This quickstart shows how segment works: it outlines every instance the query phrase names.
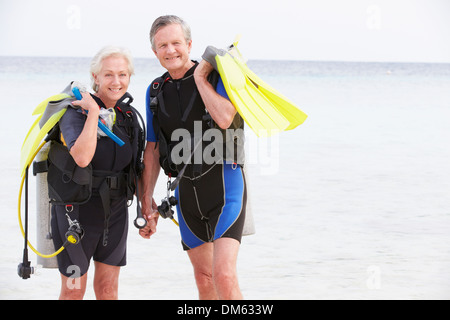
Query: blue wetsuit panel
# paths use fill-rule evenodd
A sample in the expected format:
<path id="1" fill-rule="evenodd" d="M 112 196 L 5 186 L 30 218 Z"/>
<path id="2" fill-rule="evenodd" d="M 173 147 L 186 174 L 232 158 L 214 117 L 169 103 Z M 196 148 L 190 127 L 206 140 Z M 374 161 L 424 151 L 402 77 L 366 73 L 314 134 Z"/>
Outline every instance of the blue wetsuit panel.
<path id="1" fill-rule="evenodd" d="M 241 166 L 236 167 L 232 164 L 225 164 L 223 165 L 217 165 L 209 172 L 196 181 L 190 181 L 186 178 L 182 179 L 181 183 L 176 190 L 175 195 L 178 201 L 177 210 L 183 246 L 185 250 L 191 249 L 223 237 L 233 238 L 239 241 L 241 240 L 246 208 L 246 189 L 245 180 Z"/>
<path id="2" fill-rule="evenodd" d="M 235 170 L 232 165 L 225 164 L 224 167 L 224 176 L 223 174 L 224 181 L 225 199 L 225 203 L 216 226 L 214 236 L 214 240 L 222 237 L 228 229 L 238 219 L 244 205 L 244 193 L 245 185 L 241 167 L 238 166 Z"/>

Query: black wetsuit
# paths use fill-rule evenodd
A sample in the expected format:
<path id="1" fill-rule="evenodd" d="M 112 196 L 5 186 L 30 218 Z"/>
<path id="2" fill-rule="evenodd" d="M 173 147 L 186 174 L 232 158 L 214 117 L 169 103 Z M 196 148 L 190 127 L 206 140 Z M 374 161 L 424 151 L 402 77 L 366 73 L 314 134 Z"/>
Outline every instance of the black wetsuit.
<path id="1" fill-rule="evenodd" d="M 92 196 L 87 203 L 70 207 L 70 213 L 64 205 L 52 205 L 52 232 L 55 248 L 60 248 L 65 240 L 65 234 L 70 226 L 66 214 L 69 214 L 71 220 L 77 220 L 84 230 L 84 236 L 78 244 L 68 246 L 57 256 L 59 269 L 62 274 L 68 277 L 83 276 L 88 270 L 91 258 L 96 261 L 115 266 L 124 266 L 126 262 L 126 244 L 128 229 L 128 217 L 127 194 L 123 189 L 110 193 L 110 208 L 106 214 L 98 188 L 93 188 Z M 108 137 L 101 137 L 97 142 L 97 147 L 91 163 L 94 173 L 104 172 L 106 176 L 112 176 L 123 172 L 130 164 L 132 160 L 132 149 L 129 137 L 122 127 L 115 125 L 112 131 L 126 143 L 121 147 Z M 59 123 L 62 135 L 69 149 L 73 146 L 84 127 L 86 116 L 78 111 L 69 107 Z M 116 123 L 123 121 L 125 116 L 116 108 Z M 98 98 L 93 96 L 100 107 L 104 107 L 103 102 Z M 107 235 L 105 238 L 105 230 L 107 230 Z"/>

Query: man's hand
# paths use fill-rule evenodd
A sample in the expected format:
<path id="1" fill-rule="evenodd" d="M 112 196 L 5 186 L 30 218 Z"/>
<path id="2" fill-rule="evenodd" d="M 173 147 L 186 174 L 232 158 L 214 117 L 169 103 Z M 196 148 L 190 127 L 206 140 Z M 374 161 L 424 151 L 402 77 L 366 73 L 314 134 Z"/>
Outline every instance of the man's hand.
<path id="1" fill-rule="evenodd" d="M 153 198 L 152 201 L 152 208 L 147 208 L 147 206 L 143 207 L 142 206 L 143 215 L 147 222 L 147 226 L 139 230 L 139 233 L 143 238 L 148 239 L 155 233 L 156 233 L 156 227 L 158 222 L 159 216 L 159 212 L 158 212 L 156 203 Z"/>

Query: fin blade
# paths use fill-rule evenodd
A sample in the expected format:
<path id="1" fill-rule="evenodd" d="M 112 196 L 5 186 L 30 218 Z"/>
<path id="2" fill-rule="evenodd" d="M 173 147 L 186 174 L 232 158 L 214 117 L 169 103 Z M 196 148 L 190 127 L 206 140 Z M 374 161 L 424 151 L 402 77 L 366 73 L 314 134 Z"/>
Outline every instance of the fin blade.
<path id="1" fill-rule="evenodd" d="M 234 46 L 235 50 L 233 50 L 233 57 L 239 67 L 248 79 L 257 86 L 259 91 L 277 108 L 290 123 L 286 130 L 291 130 L 300 125 L 305 121 L 307 117 L 306 113 L 305 113 L 281 93 L 269 85 L 265 82 L 259 77 L 244 63 L 243 58 L 235 44 Z"/>
<path id="2" fill-rule="evenodd" d="M 46 123 L 41 128 L 37 125 L 32 126 L 25 139 L 21 149 L 20 165 L 21 175 L 22 176 L 24 175 L 27 166 L 31 165 L 37 150 L 42 141 L 48 133 L 60 119 L 67 109 L 63 109 L 58 112 L 52 115 Z M 35 120 L 35 124 L 39 122 L 40 119 Z"/>
<path id="3" fill-rule="evenodd" d="M 64 99 L 66 98 L 70 98 L 71 96 L 67 94 L 63 93 L 59 93 L 48 98 L 41 102 L 34 110 L 32 114 L 33 115 L 38 115 L 42 114 L 45 110 L 49 102 L 59 101 Z"/>
<path id="4" fill-rule="evenodd" d="M 229 97 L 232 102 L 249 127 L 259 136 L 267 136 L 277 132 L 285 130 L 290 125 L 285 117 L 279 113 L 270 101 L 268 101 L 246 77 L 233 58 L 230 54 L 216 56 L 216 61 L 218 69 Z"/>

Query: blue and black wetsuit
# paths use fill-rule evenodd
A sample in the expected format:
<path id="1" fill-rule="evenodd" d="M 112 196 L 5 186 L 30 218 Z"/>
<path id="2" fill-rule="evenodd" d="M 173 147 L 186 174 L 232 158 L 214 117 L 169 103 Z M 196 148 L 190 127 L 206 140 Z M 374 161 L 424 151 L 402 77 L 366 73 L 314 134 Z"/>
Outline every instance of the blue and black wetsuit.
<path id="1" fill-rule="evenodd" d="M 183 248 L 188 250 L 224 237 L 232 238 L 241 241 L 245 217 L 247 197 L 245 177 L 241 166 L 224 160 L 208 164 L 203 161 L 200 165 L 196 163 L 188 165 L 174 195 L 178 199 L 177 210 Z M 160 162 L 166 174 L 171 170 L 164 165 L 167 161 L 167 157 L 171 156 L 170 152 L 177 143 L 171 141 L 172 133 L 176 130 L 182 128 L 187 130 L 194 136 L 195 122 L 201 122 L 204 131 L 211 128 L 211 120 L 205 120 L 206 109 L 195 83 L 193 73 L 198 64 L 197 63 L 180 79 L 173 79 L 167 74 L 151 83 L 147 91 L 147 141 L 158 142 L 161 157 Z M 218 93 L 227 98 L 224 86 L 219 77 L 216 89 Z M 151 106 L 155 88 L 161 86 L 156 95 L 158 103 L 157 109 Z M 176 175 L 185 164 L 177 167 L 173 175 Z"/>

